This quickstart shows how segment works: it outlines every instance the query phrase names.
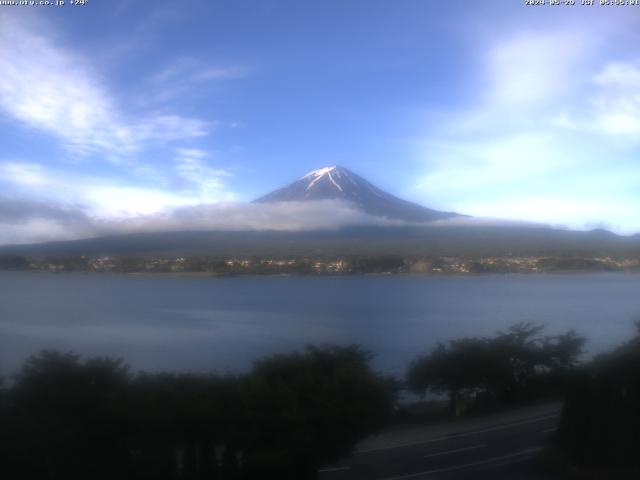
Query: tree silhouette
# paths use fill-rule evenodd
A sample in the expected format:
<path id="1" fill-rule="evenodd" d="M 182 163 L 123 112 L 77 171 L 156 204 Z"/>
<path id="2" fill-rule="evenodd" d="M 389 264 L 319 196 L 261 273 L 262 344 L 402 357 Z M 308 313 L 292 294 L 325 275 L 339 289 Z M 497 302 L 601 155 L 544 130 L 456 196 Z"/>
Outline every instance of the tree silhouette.
<path id="1" fill-rule="evenodd" d="M 28 359 L 16 376 L 13 387 L 0 390 L 0 470 L 9 478 L 30 479 L 135 479 L 174 480 L 279 478 L 301 479 L 314 477 L 318 466 L 348 454 L 357 441 L 380 426 L 391 410 L 392 397 L 387 381 L 369 370 L 370 355 L 357 347 L 327 347 L 309 347 L 304 352 L 272 356 L 257 362 L 251 372 L 238 376 L 222 376 L 211 374 L 143 373 L 133 376 L 121 360 L 106 358 L 82 359 L 76 354 L 45 351 Z"/>
<path id="2" fill-rule="evenodd" d="M 385 381 L 372 373 L 368 364 L 371 355 L 357 347 L 327 347 L 308 347 L 305 352 L 271 357 L 256 363 L 249 381 L 249 423 L 255 428 L 248 449 L 250 467 L 262 471 L 276 470 L 279 478 L 303 479 L 316 477 L 316 468 L 325 463 L 335 461 L 349 453 L 358 440 L 380 427 L 390 413 L 392 398 Z"/>
<path id="3" fill-rule="evenodd" d="M 114 473 L 123 469 L 126 461 L 126 453 L 120 441 L 125 428 L 120 416 L 118 399 L 124 395 L 128 376 L 128 368 L 119 360 L 96 358 L 81 364 L 78 355 L 45 351 L 28 359 L 16 377 L 16 382 L 9 399 L 9 409 L 15 436 L 16 460 L 22 461 L 20 478 L 62 478 L 67 479 L 84 478 L 88 475 L 98 479 L 109 478 Z"/>
<path id="4" fill-rule="evenodd" d="M 540 385 L 542 380 L 558 376 L 574 367 L 580 356 L 585 340 L 572 331 L 556 336 L 542 336 L 543 327 L 530 323 L 519 323 L 491 338 L 465 338 L 439 344 L 428 354 L 417 358 L 409 366 L 406 377 L 408 388 L 419 395 L 429 391 L 448 395 L 451 413 L 458 413 L 459 401 L 474 399 L 480 394 L 486 394 L 498 401 L 513 402 L 534 394 L 534 386 Z"/>
<path id="5" fill-rule="evenodd" d="M 573 384 L 567 396 L 561 419 L 559 435 L 560 443 L 571 461 L 585 467 L 603 470 L 601 478 L 636 478 L 640 470 L 640 323 L 637 323 L 638 333 L 636 337 L 611 352 L 599 355 L 587 367 Z"/>
<path id="6" fill-rule="evenodd" d="M 472 338 L 451 341 L 447 344 L 439 343 L 430 354 L 418 358 L 410 364 L 407 374 L 407 383 L 410 389 L 419 394 L 429 391 L 440 394 L 447 393 L 450 403 L 450 411 L 455 414 L 460 401 L 474 396 L 479 392 L 488 389 L 496 358 L 492 353 L 490 347 L 490 342 L 485 339 Z"/>

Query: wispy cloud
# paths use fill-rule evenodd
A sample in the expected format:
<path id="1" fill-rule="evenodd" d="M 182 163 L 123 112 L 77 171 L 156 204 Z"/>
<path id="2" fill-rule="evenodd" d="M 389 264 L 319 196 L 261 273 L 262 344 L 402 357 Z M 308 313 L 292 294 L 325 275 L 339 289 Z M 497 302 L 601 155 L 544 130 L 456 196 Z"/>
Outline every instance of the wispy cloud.
<path id="1" fill-rule="evenodd" d="M 152 82 L 164 85 L 166 82 L 195 83 L 235 79 L 244 77 L 249 70 L 236 66 L 212 66 L 202 61 L 191 58 L 182 58 L 165 67 L 154 76 L 152 78 Z"/>
<path id="2" fill-rule="evenodd" d="M 167 104 L 178 98 L 182 100 L 210 94 L 214 86 L 221 82 L 241 79 L 249 74 L 249 68 L 235 65 L 215 65 L 210 62 L 189 57 L 183 57 L 174 60 L 148 79 L 149 88 L 139 97 L 139 103 L 146 105 Z"/>
<path id="3" fill-rule="evenodd" d="M 40 164 L 7 161 L 7 162 L 0 163 L 0 174 L 3 179 L 12 183 L 32 187 L 38 187 L 46 185 L 48 181 L 44 168 Z"/>
<path id="4" fill-rule="evenodd" d="M 54 32 L 50 31 L 49 26 L 4 13 L 0 15 L 0 79 L 0 109 L 25 125 L 47 133 L 58 139 L 68 151 L 75 155 L 98 153 L 113 157 L 125 156 L 139 151 L 149 142 L 159 142 L 204 136 L 208 134 L 211 125 L 201 119 L 185 117 L 174 113 L 152 112 L 134 118 L 126 114 L 111 94 L 99 75 L 86 60 L 59 46 Z"/>
<path id="5" fill-rule="evenodd" d="M 232 200 L 234 196 L 226 191 L 225 185 L 223 179 L 232 175 L 224 169 L 216 169 L 207 165 L 206 160 L 209 154 L 201 149 L 178 149 L 175 160 L 177 177 L 185 190 L 206 199 L 212 200 L 217 199 Z"/>

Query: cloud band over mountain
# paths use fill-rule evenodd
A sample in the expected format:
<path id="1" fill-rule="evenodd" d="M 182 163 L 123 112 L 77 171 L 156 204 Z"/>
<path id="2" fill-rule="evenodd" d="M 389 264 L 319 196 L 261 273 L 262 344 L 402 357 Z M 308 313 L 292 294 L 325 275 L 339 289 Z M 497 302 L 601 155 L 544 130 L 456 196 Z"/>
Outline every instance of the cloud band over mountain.
<path id="1" fill-rule="evenodd" d="M 117 234 L 163 231 L 202 230 L 328 230 L 349 226 L 375 225 L 380 226 L 396 226 L 406 224 L 406 222 L 367 215 L 348 202 L 337 200 L 323 200 L 308 202 L 282 202 L 269 204 L 237 203 L 204 204 L 170 209 L 160 213 L 117 219 L 109 219 L 90 217 L 78 206 L 53 205 L 14 198 L 0 198 L 0 244 L 21 243 L 74 239 Z"/>

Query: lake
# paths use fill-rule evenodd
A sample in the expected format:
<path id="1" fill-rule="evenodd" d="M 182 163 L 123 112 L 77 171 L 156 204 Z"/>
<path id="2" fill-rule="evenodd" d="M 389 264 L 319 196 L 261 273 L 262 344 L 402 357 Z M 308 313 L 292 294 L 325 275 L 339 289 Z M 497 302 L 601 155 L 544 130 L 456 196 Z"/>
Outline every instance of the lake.
<path id="1" fill-rule="evenodd" d="M 533 321 L 546 325 L 548 333 L 558 333 L 573 328 L 589 338 L 588 348 L 591 354 L 616 345 L 634 334 L 633 320 L 640 317 L 640 274 L 546 275 L 281 277 L 247 277 L 225 278 L 99 274 L 38 274 L 23 272 L 0 272 L 0 371 L 5 374 L 15 370 L 28 355 L 44 348 L 71 350 L 81 354 L 120 356 L 136 369 L 243 371 L 262 355 L 296 349 L 310 343 L 358 343 L 375 353 L 374 367 L 387 373 L 402 374 L 412 357 L 426 351 L 437 342 L 466 335 L 489 335 L 519 321 Z"/>

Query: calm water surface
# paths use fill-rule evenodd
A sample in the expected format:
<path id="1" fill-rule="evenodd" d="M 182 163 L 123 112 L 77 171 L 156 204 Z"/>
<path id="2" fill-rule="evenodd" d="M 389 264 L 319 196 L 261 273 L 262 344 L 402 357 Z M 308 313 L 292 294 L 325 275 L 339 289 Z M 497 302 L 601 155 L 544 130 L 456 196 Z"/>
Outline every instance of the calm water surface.
<path id="1" fill-rule="evenodd" d="M 550 334 L 573 328 L 589 338 L 589 351 L 593 353 L 618 344 L 634 333 L 633 320 L 640 317 L 640 275 L 610 274 L 582 275 L 529 275 L 437 277 L 252 277 L 224 278 L 67 274 L 62 275 L 0 272 L 0 372 L 12 372 L 28 355 L 44 348 L 72 350 L 82 354 L 122 356 L 136 369 L 246 370 L 254 359 L 273 352 L 299 348 L 309 343 L 359 343 L 376 353 L 374 365 L 382 371 L 401 374 L 412 357 L 432 347 L 435 342 L 463 336 L 491 334 L 518 321 L 534 321 L 546 325 Z"/>

